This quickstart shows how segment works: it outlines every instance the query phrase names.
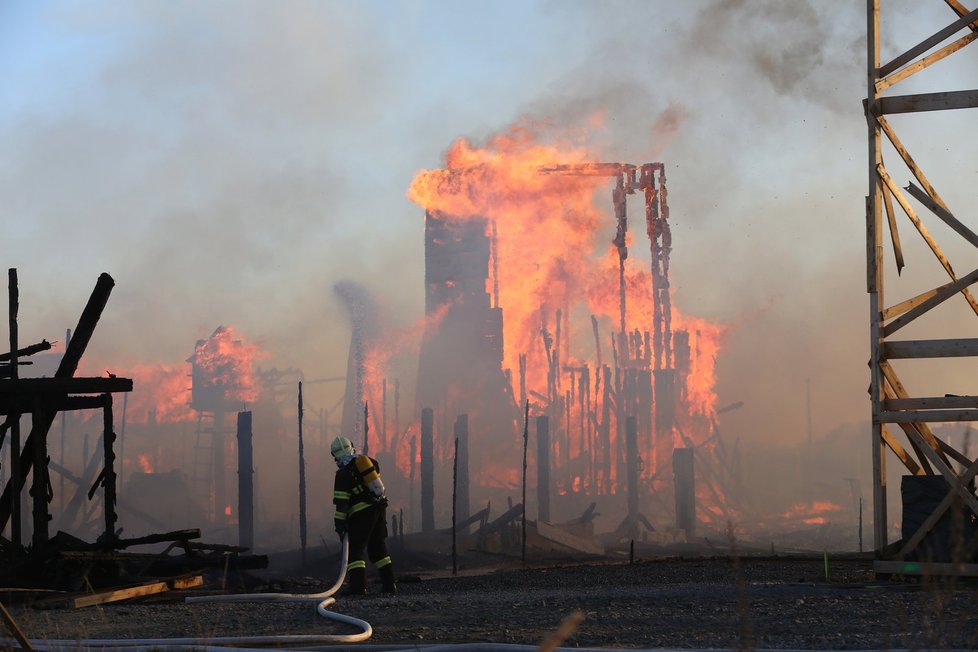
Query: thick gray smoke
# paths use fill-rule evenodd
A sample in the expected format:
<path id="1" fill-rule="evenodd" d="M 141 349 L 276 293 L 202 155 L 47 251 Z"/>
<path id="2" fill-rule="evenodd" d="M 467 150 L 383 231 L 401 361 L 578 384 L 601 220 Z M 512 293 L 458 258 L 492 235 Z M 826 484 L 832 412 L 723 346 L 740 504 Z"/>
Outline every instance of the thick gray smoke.
<path id="1" fill-rule="evenodd" d="M 788 0 L 743 0 L 473 3 L 140 2 L 106 2 L 78 4 L 0 3 L 0 191 L 8 266 L 20 269 L 22 339 L 58 339 L 75 321 L 100 271 L 109 271 L 118 283 L 90 348 L 91 373 L 147 361 L 179 365 L 216 324 L 228 324 L 270 354 L 263 366 L 300 370 L 309 378 L 341 376 L 348 367 L 351 325 L 340 307 L 351 294 L 328 289 L 351 277 L 373 296 L 384 320 L 402 329 L 423 317 L 423 210 L 403 196 L 417 169 L 440 167 L 443 150 L 459 135 L 479 140 L 526 116 L 572 135 L 598 159 L 640 163 L 658 159 L 666 164 L 672 213 L 674 305 L 684 313 L 731 325 L 728 341 L 717 361 L 719 403 L 744 402 L 744 408 L 721 415 L 719 426 L 729 442 L 738 442 L 754 491 L 802 500 L 849 490 L 848 477 L 868 478 L 867 304 L 864 292 L 863 198 L 866 190 L 864 7 L 859 3 Z M 942 2 L 887 1 L 885 59 L 955 19 Z M 954 122 L 907 136 L 938 180 L 951 170 L 939 165 Z M 936 90 L 961 87 L 977 56 L 968 49 L 941 68 Z M 308 406 L 330 406 L 344 395 L 338 384 L 309 385 Z M 959 151 L 956 170 L 974 182 L 973 153 Z M 647 244 L 632 246 L 633 263 L 643 264 Z M 811 482 L 798 483 L 800 468 L 815 469 Z M 952 205 L 963 205 L 967 195 L 947 190 Z M 909 264 L 927 265 L 924 251 Z"/>

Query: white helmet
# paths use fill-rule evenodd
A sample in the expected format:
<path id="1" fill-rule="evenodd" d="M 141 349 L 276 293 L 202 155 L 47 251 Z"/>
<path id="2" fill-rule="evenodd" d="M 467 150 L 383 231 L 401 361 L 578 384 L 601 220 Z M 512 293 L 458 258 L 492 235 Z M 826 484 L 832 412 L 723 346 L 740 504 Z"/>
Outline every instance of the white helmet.
<path id="1" fill-rule="evenodd" d="M 331 454 L 335 460 L 339 461 L 341 457 L 355 455 L 355 449 L 351 440 L 345 437 L 339 436 L 333 440 L 331 447 Z"/>

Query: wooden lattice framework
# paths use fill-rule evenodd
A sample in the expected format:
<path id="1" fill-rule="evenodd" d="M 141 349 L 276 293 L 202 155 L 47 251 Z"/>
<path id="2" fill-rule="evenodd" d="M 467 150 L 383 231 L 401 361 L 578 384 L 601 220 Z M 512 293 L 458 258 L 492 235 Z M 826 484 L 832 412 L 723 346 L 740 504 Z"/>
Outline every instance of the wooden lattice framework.
<path id="1" fill-rule="evenodd" d="M 970 10 L 956 0 L 944 0 L 951 23 L 885 64 L 880 61 L 880 0 L 868 0 L 868 96 L 865 104 L 869 139 L 869 193 L 867 199 L 867 287 L 870 301 L 871 383 L 874 496 L 874 539 L 878 572 L 912 572 L 913 566 L 904 564 L 956 500 L 978 516 L 978 500 L 968 486 L 978 471 L 978 460 L 971 459 L 938 437 L 928 423 L 978 421 L 978 396 L 947 395 L 931 397 L 912 397 L 890 361 L 901 359 L 937 359 L 978 357 L 978 337 L 897 341 L 890 338 L 902 328 L 960 293 L 978 317 L 978 302 L 968 288 L 978 280 L 978 269 L 958 277 L 935 237 L 926 229 L 910 197 L 972 246 L 978 247 L 978 234 L 955 216 L 909 153 L 885 117 L 890 114 L 978 108 L 978 90 L 972 90 L 901 95 L 883 94 L 890 88 L 970 44 L 978 38 L 978 10 Z M 942 475 L 951 489 L 915 533 L 898 546 L 887 547 L 886 460 L 889 449 L 912 475 Z M 899 211 L 908 218 L 950 279 L 946 284 L 889 305 L 884 302 L 884 248 L 891 249 L 897 272 L 907 276 L 897 223 Z M 897 167 L 883 165 L 884 136 L 898 156 Z M 915 179 L 902 189 L 895 180 L 908 172 Z M 961 564 L 944 566 L 946 571 L 959 573 L 967 570 Z M 960 134 L 961 138 L 973 138 L 971 131 Z M 954 37 L 953 41 L 937 49 L 944 41 Z M 889 236 L 885 238 L 884 215 Z"/>

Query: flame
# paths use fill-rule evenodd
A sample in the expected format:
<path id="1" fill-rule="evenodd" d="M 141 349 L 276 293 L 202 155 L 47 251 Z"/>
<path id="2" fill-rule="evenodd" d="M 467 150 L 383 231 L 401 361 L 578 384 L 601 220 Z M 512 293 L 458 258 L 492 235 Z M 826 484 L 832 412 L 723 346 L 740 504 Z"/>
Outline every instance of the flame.
<path id="1" fill-rule="evenodd" d="M 145 454 L 138 454 L 138 461 L 141 472 L 149 474 L 154 473 L 154 470 L 150 462 L 149 457 Z"/>
<path id="2" fill-rule="evenodd" d="M 802 502 L 796 503 L 787 511 L 782 513 L 780 516 L 786 519 L 795 519 L 800 518 L 805 523 L 817 523 L 819 524 L 827 522 L 823 515 L 825 514 L 842 511 L 843 508 L 839 505 L 830 501 L 822 500 L 815 500 L 810 503 Z"/>
<path id="3" fill-rule="evenodd" d="M 520 355 L 527 355 L 526 387 L 538 394 L 548 393 L 549 349 L 557 353 L 555 313 L 562 311 L 560 359 L 564 366 L 591 367 L 590 384 L 605 383 L 593 359 L 597 353 L 589 317 L 598 319 L 603 364 L 610 364 L 612 357 L 607 335 L 620 329 L 619 251 L 611 242 L 616 222 L 609 213 L 611 194 L 607 165 L 592 163 L 595 158 L 580 141 L 526 121 L 490 138 L 480 147 L 461 137 L 448 148 L 443 169 L 418 171 L 406 195 L 430 213 L 449 220 L 485 219 L 497 243 L 486 287 L 498 287 L 498 305 L 503 309 L 504 369 L 518 370 Z M 724 326 L 683 314 L 672 306 L 672 332 L 686 331 L 689 343 L 688 359 L 677 390 L 677 417 L 691 442 L 683 443 L 677 433 L 660 437 L 659 449 L 640 451 L 646 462 L 642 475 L 651 479 L 660 463 L 669 463 L 665 453 L 672 445 L 699 445 L 710 437 L 710 417 L 715 416 L 715 362 L 727 331 Z M 625 262 L 627 332 L 651 331 L 654 311 L 651 269 L 628 258 Z M 577 476 L 595 484 L 613 492 L 618 464 Z M 572 453 L 584 448 L 580 429 L 568 425 L 567 451 Z M 609 415 L 612 447 L 619 429 L 614 408 Z M 646 230 L 633 228 L 626 233 L 626 245 L 637 248 L 636 233 Z M 592 397 L 592 409 L 599 414 L 600 391 Z M 575 174 L 548 174 L 541 171 L 566 170 L 573 167 Z"/>
<path id="4" fill-rule="evenodd" d="M 232 512 L 232 508 L 230 504 L 229 504 L 225 506 L 224 513 L 227 516 L 231 516 Z"/>
<path id="5" fill-rule="evenodd" d="M 217 328 L 209 338 L 196 347 L 192 361 L 202 372 L 201 377 L 203 382 L 215 387 L 223 388 L 225 400 L 248 403 L 258 399 L 259 390 L 254 371 L 254 362 L 265 355 L 256 344 L 248 342 L 240 338 L 232 327 L 221 326 Z"/>
<path id="6" fill-rule="evenodd" d="M 190 386 L 189 369 L 185 367 L 181 368 L 158 363 L 156 364 L 137 364 L 123 371 L 122 374 L 133 379 L 133 389 L 127 400 L 127 417 L 137 423 L 147 423 L 153 420 L 162 423 L 171 423 L 192 420 L 194 414 L 190 407 Z"/>

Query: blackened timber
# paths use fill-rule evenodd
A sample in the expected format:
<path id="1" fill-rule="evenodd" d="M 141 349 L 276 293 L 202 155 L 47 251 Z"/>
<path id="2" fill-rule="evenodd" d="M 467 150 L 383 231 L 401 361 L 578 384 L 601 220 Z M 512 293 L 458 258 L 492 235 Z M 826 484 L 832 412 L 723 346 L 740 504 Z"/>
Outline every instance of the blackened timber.
<path id="1" fill-rule="evenodd" d="M 435 529 L 434 516 L 434 480 L 433 419 L 434 415 L 432 408 L 422 408 L 421 440 L 421 523 L 422 532 L 430 532 Z"/>
<path id="2" fill-rule="evenodd" d="M 100 276 L 75 329 L 74 334 L 67 346 L 58 368 L 55 373 L 55 378 L 69 378 L 73 376 L 92 336 L 99 319 L 114 285 L 113 278 L 104 272 Z M 55 416 L 55 411 L 45 410 L 34 422 L 31 431 L 20 452 L 19 463 L 22 467 L 33 458 L 33 448 L 35 440 L 46 437 Z M 12 477 L 5 486 L 3 493 L 0 497 L 0 531 L 10 522 L 13 495 L 19 495 L 23 489 L 26 479 L 22 474 L 16 480 Z"/>
<path id="3" fill-rule="evenodd" d="M 127 392 L 132 391 L 133 385 L 132 379 L 116 377 L 49 377 L 40 378 L 0 379 L 0 396 L 6 396 L 22 394 L 93 394 Z"/>
<path id="4" fill-rule="evenodd" d="M 37 439 L 33 448 L 32 472 L 33 478 L 31 489 L 33 526 L 32 543 L 34 551 L 40 549 L 48 540 L 49 536 L 48 525 L 51 518 L 49 511 L 48 504 L 53 497 L 49 491 L 50 484 L 47 464 L 48 454 L 47 437 L 42 437 Z M 36 406 L 32 412 L 32 420 L 35 424 L 39 418 L 43 418 L 39 397 L 35 397 Z"/>
<path id="5" fill-rule="evenodd" d="M 20 414 L 14 414 L 11 424 L 11 434 L 10 457 L 11 462 L 10 481 L 17 489 L 9 495 L 4 494 L 2 508 L 9 506 L 13 519 L 11 530 L 12 543 L 19 547 L 22 543 L 21 492 L 25 479 L 25 467 L 32 460 L 32 455 L 22 456 L 20 430 Z M 19 293 L 17 271 L 14 267 L 8 270 L 9 321 L 10 365 L 10 377 L 16 380 L 18 373 L 18 330 L 17 317 L 19 305 Z"/>
<path id="6" fill-rule="evenodd" d="M 695 504 L 694 461 L 694 448 L 675 448 L 673 452 L 673 465 L 675 488 L 676 516 L 676 524 L 678 529 L 685 530 L 687 537 L 692 537 L 695 531 Z"/>
<path id="7" fill-rule="evenodd" d="M 253 547 L 254 532 L 253 476 L 252 415 L 250 411 L 238 412 L 237 419 L 238 468 L 238 499 L 239 545 L 249 549 Z"/>
<path id="8" fill-rule="evenodd" d="M 12 360 L 12 358 L 16 358 L 33 355 L 33 354 L 51 349 L 52 347 L 51 343 L 46 340 L 42 340 L 42 342 L 18 349 L 15 356 L 8 352 L 4 353 L 0 353 L 0 362 Z"/>
<path id="9" fill-rule="evenodd" d="M 104 494 L 103 512 L 105 528 L 103 541 L 110 542 L 116 538 L 115 525 L 117 518 L 115 509 L 117 497 L 117 477 L 114 464 L 115 456 L 113 448 L 116 437 L 114 430 L 113 407 L 111 394 L 105 394 L 103 410 L 103 447 L 104 469 L 102 483 Z M 39 445 L 46 438 L 41 438 L 38 443 Z"/>
<path id="10" fill-rule="evenodd" d="M 470 488 L 469 465 L 469 438 L 468 415 L 462 414 L 457 417 L 454 429 L 455 438 L 458 443 L 457 456 L 457 497 L 456 502 L 458 521 L 464 521 L 468 519 L 470 512 Z"/>
<path id="11" fill-rule="evenodd" d="M 549 417 L 541 414 L 536 420 L 537 446 L 537 468 L 538 518 L 543 521 L 550 522 L 550 448 Z"/>
<path id="12" fill-rule="evenodd" d="M 639 468 L 637 434 L 637 422 L 635 416 L 628 416 L 626 422 L 626 444 L 627 492 L 627 513 L 629 517 L 635 517 L 638 513 L 638 496 Z"/>

